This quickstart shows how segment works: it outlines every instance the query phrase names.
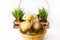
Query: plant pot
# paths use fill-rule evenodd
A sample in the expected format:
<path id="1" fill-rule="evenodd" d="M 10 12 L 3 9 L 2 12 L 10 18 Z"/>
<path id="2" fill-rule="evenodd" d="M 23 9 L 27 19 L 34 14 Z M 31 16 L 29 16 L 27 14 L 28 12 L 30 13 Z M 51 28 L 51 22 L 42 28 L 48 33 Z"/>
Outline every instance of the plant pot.
<path id="1" fill-rule="evenodd" d="M 25 20 L 14 20 L 14 28 L 20 28 L 20 23 L 24 21 Z"/>
<path id="2" fill-rule="evenodd" d="M 21 31 L 19 31 L 22 36 L 25 40 L 42 40 L 47 30 L 45 29 L 42 30 L 44 31 L 40 34 L 33 36 L 23 34 Z"/>
<path id="3" fill-rule="evenodd" d="M 40 20 L 40 23 L 43 28 L 49 28 L 49 22 L 46 20 Z"/>

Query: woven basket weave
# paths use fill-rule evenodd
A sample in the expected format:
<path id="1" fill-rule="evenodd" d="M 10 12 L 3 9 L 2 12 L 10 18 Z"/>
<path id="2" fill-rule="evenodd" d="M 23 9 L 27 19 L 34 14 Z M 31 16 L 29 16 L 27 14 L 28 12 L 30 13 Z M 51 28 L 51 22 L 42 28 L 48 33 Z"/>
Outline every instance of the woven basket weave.
<path id="1" fill-rule="evenodd" d="M 20 32 L 20 33 L 25 40 L 42 40 L 47 30 L 45 29 L 43 29 L 43 32 L 41 34 L 33 36 L 27 35 L 24 34 Z"/>

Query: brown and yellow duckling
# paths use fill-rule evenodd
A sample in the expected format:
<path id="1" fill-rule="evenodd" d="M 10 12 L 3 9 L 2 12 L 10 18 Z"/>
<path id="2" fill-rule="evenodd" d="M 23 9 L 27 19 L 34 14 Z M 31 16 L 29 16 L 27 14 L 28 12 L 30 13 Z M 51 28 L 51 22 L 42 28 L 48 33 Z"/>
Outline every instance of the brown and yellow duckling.
<path id="1" fill-rule="evenodd" d="M 31 20 L 35 19 L 34 18 L 34 16 L 33 15 L 29 15 L 26 17 L 26 21 L 22 22 L 20 26 L 23 33 L 29 30 L 32 26 Z"/>

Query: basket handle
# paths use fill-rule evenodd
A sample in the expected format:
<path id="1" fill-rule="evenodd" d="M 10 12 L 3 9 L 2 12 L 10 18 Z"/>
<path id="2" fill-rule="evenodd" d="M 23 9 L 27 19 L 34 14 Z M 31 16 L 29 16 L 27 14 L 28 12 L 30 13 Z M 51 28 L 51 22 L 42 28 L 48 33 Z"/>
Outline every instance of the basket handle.
<path id="1" fill-rule="evenodd" d="M 46 4 L 47 2 L 48 8 L 48 13 L 50 13 L 50 7 L 48 1 L 49 0 L 45 0 Z M 18 9 L 19 9 L 22 2 L 22 0 L 20 0 L 18 5 Z"/>
<path id="2" fill-rule="evenodd" d="M 20 0 L 18 5 L 18 9 L 19 9 L 22 2 L 22 0 Z"/>
<path id="3" fill-rule="evenodd" d="M 46 3 L 48 7 L 48 12 L 50 15 L 50 7 L 48 1 L 49 0 L 45 0 Z M 18 9 L 19 9 L 22 2 L 22 0 L 20 0 L 18 5 Z"/>

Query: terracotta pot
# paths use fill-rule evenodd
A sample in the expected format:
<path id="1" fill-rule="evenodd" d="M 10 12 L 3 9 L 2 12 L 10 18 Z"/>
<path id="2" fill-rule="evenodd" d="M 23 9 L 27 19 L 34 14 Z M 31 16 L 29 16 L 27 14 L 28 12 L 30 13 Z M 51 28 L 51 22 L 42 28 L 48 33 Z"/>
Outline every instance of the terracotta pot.
<path id="1" fill-rule="evenodd" d="M 40 20 L 40 23 L 43 28 L 49 28 L 49 22 L 46 20 Z"/>
<path id="2" fill-rule="evenodd" d="M 14 20 L 14 28 L 20 28 L 20 23 L 24 21 L 25 20 Z"/>
<path id="3" fill-rule="evenodd" d="M 19 31 L 22 36 L 25 40 L 42 40 L 47 30 L 45 29 L 43 29 L 43 32 L 41 34 L 33 36 L 23 34 L 21 31 Z"/>

